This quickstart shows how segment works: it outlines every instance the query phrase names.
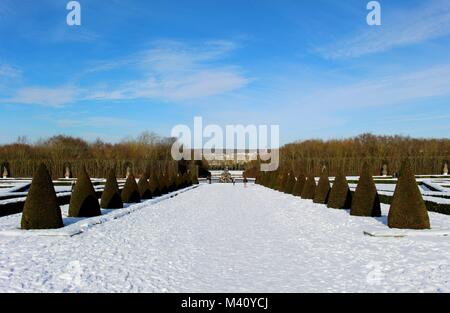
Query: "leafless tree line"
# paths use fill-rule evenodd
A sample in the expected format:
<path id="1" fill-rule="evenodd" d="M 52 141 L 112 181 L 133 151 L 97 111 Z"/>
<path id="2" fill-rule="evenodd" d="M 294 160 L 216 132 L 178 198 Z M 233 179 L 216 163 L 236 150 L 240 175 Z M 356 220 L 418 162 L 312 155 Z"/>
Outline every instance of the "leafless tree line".
<path id="1" fill-rule="evenodd" d="M 149 171 L 171 171 L 176 169 L 176 163 L 172 159 L 170 153 L 171 146 L 175 139 L 171 138 L 163 138 L 153 133 L 145 132 L 135 138 L 129 138 L 115 144 L 107 143 L 99 139 L 90 143 L 82 139 L 61 135 L 41 140 L 31 144 L 23 137 L 19 138 L 16 143 L 0 146 L 0 161 L 8 164 L 13 177 L 31 177 L 41 162 L 46 163 L 54 178 L 64 177 L 68 167 L 75 178 L 83 165 L 92 177 L 105 177 L 110 168 L 115 168 L 118 177 L 125 177 L 127 169 L 139 174 Z"/>
<path id="2" fill-rule="evenodd" d="M 90 143 L 80 138 L 75 138 L 62 135 L 39 141 L 33 144 L 27 143 L 26 138 L 20 138 L 16 143 L 0 146 L 0 161 L 7 162 L 14 177 L 30 177 L 41 162 L 45 162 L 55 178 L 63 177 L 68 164 L 75 178 L 81 166 L 85 166 L 92 177 L 105 177 L 109 168 L 115 168 L 118 176 L 123 178 L 130 167 L 135 174 L 140 174 L 147 170 L 154 171 L 170 171 L 175 170 L 176 164 L 171 157 L 170 150 L 175 138 L 162 138 L 153 133 L 146 132 L 135 138 L 129 138 L 115 144 L 108 143 L 98 140 Z M 329 140 L 312 140 L 300 141 L 285 145 L 280 151 L 280 163 L 282 168 L 299 172 L 312 173 L 318 177 L 325 167 L 330 176 L 335 176 L 340 169 L 347 175 L 359 175 L 363 165 L 366 161 L 371 167 L 374 175 L 380 175 L 383 164 L 387 165 L 388 175 L 398 173 L 402 159 L 409 158 L 415 174 L 442 174 L 444 166 L 450 159 L 450 139 L 421 139 L 399 136 L 377 136 L 369 134 L 364 134 L 353 138 Z M 246 164 L 246 170 L 257 166 L 252 164 Z"/>
<path id="3" fill-rule="evenodd" d="M 359 175 L 362 167 L 366 161 L 370 165 L 374 175 L 380 175 L 383 165 L 387 165 L 388 175 L 398 173 L 402 160 L 409 157 L 414 171 L 417 175 L 442 174 L 444 166 L 450 159 L 450 139 L 420 139 L 401 136 L 377 136 L 370 134 L 364 134 L 353 138 L 329 140 L 310 140 L 294 142 L 285 146 L 280 150 L 281 166 L 285 168 L 319 175 L 325 167 L 329 174 L 335 176 L 340 169 L 347 175 Z"/>

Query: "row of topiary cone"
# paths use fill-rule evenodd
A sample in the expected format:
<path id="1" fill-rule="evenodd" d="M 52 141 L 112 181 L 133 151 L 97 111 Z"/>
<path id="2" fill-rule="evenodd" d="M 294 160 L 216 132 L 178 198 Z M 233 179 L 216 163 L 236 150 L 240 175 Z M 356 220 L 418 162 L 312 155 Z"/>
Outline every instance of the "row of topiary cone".
<path id="1" fill-rule="evenodd" d="M 160 175 L 159 178 L 154 174 L 149 180 L 149 174 L 143 174 L 138 183 L 132 174 L 128 176 L 123 189 L 120 191 L 114 170 L 110 170 L 101 198 L 100 204 L 95 190 L 88 174 L 84 168 L 83 168 L 72 191 L 69 208 L 69 217 L 91 217 L 101 215 L 101 208 L 110 209 L 119 209 L 123 208 L 123 203 L 138 203 L 142 200 L 151 199 L 198 183 L 197 177 L 186 173 L 183 175 Z M 53 229 L 63 227 L 61 211 L 59 206 L 51 177 L 45 164 L 41 164 L 34 176 L 27 197 L 23 211 L 21 225 L 22 229 Z"/>
<path id="2" fill-rule="evenodd" d="M 307 177 L 301 173 L 296 178 L 292 171 L 264 173 L 258 177 L 257 183 L 269 188 L 311 200 L 315 203 L 326 204 L 328 208 L 339 209 L 349 209 L 352 216 L 362 216 L 381 217 L 381 212 L 379 196 L 372 176 L 370 167 L 365 163 L 357 187 L 353 195 L 350 190 L 346 177 L 342 172 L 337 175 L 331 188 L 328 176 L 323 172 L 319 180 L 318 185 L 316 185 L 315 177 L 311 175 Z M 409 161 L 405 160 L 402 165 L 399 177 L 391 204 L 388 217 L 388 225 L 391 228 L 408 229 L 430 229 L 430 223 L 427 209 L 424 202 L 410 165 Z"/>

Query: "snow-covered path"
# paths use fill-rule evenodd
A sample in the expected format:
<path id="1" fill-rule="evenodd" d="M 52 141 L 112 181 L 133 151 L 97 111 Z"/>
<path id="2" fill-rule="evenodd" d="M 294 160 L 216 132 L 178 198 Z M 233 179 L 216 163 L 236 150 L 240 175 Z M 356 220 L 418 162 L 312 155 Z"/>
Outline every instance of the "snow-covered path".
<path id="1" fill-rule="evenodd" d="M 351 217 L 347 211 L 338 211 L 258 186 L 206 185 L 154 205 L 150 205 L 127 216 L 94 227 L 81 235 L 70 238 L 26 237 L 0 237 L 0 292 L 39 292 L 43 291 L 98 292 L 371 292 L 383 291 L 450 292 L 450 237 L 375 238 L 364 236 L 362 231 L 369 227 L 383 227 L 381 219 Z M 450 228 L 450 216 L 430 213 L 432 224 Z M 20 215 L 0 218 L 0 226 L 15 219 L 19 223 Z"/>

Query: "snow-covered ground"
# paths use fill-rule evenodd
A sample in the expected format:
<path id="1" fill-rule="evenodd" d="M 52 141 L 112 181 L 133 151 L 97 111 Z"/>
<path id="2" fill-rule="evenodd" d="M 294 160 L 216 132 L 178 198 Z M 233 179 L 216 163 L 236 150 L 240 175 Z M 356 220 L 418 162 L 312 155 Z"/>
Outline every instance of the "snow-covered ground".
<path id="1" fill-rule="evenodd" d="M 335 210 L 258 186 L 207 184 L 157 204 L 148 204 L 126 216 L 97 225 L 75 237 L 0 237 L 0 292 L 255 292 L 450 292 L 450 237 L 436 237 L 377 238 L 363 235 L 363 231 L 371 228 L 385 229 L 386 216 L 380 219 L 351 217 L 347 211 Z M 450 229 L 450 216 L 430 213 L 433 228 Z M 0 218 L 0 228 L 4 229 L 15 223 L 19 225 L 20 215 Z M 383 206 L 383 213 L 387 213 L 388 206 Z"/>

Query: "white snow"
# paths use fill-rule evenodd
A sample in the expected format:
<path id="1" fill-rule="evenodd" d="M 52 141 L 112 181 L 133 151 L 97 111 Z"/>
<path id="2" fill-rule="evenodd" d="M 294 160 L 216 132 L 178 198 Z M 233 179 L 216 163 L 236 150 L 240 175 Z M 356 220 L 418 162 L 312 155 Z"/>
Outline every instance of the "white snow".
<path id="1" fill-rule="evenodd" d="M 74 218 L 68 216 L 69 205 L 65 205 L 61 207 L 64 227 L 60 229 L 37 230 L 23 231 L 18 225 L 16 218 L 11 218 L 8 223 L 0 224 L 0 236 L 13 236 L 17 237 L 44 236 L 69 237 L 81 234 L 94 226 L 113 220 L 117 219 L 148 206 L 171 198 L 198 187 L 195 185 L 147 201 L 144 201 L 139 204 L 124 204 L 124 208 L 119 210 L 115 209 L 101 209 L 102 215 L 90 218 Z"/>
<path id="2" fill-rule="evenodd" d="M 73 237 L 16 237 L 0 236 L 0 292 L 279 292 L 450 292 L 450 237 L 425 236 L 398 238 L 380 238 L 363 235 L 365 229 L 385 229 L 387 206 L 383 206 L 384 217 L 380 218 L 351 217 L 346 210 L 337 210 L 251 184 L 246 188 L 242 185 L 205 184 L 195 189 L 158 203 L 137 204 L 141 208 L 129 214 L 91 227 L 81 234 Z M 450 216 L 430 212 L 432 227 L 439 230 L 450 229 Z M 20 223 L 20 214 L 0 218 L 0 229 L 4 230 Z"/>

